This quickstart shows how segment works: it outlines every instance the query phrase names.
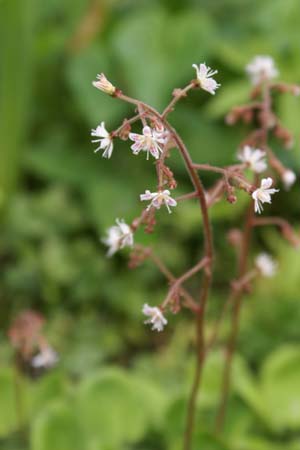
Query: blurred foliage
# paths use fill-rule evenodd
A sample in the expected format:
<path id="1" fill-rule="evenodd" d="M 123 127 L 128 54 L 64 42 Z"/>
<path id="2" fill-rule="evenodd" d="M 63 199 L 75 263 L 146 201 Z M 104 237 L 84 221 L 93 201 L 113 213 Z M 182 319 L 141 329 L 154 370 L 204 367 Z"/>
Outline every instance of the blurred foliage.
<path id="1" fill-rule="evenodd" d="M 191 348 L 193 336 L 188 313 L 170 319 L 170 325 L 163 335 L 155 335 L 143 327 L 140 310 L 143 303 L 157 304 L 166 293 L 165 279 L 148 263 L 133 272 L 126 269 L 126 254 L 107 261 L 99 238 L 118 216 L 129 220 L 140 212 L 138 194 L 155 183 L 153 168 L 142 157 L 134 159 L 126 144 L 117 143 L 112 160 L 107 161 L 94 154 L 89 133 L 102 119 L 111 130 L 133 111 L 125 105 L 96 91 L 90 83 L 101 70 L 121 89 L 162 109 L 171 97 L 172 88 L 181 86 L 193 76 L 192 64 L 203 61 L 219 69 L 218 81 L 223 85 L 214 98 L 197 91 L 181 103 L 170 119 L 187 143 L 195 160 L 219 165 L 233 163 L 237 145 L 248 129 L 226 127 L 223 118 L 230 107 L 247 99 L 249 87 L 244 74 L 244 66 L 256 53 L 273 55 L 285 81 L 300 82 L 299 33 L 300 8 L 298 0 L 184 0 L 52 0 L 44 3 L 31 0 L 0 0 L 0 127 L 1 141 L 0 164 L 0 203 L 1 213 L 0 262 L 1 339 L 0 344 L 0 450 L 179 450 L 181 446 L 186 400 L 194 364 Z M 279 255 L 280 273 L 275 280 L 261 282 L 245 301 L 230 410 L 224 436 L 217 440 L 211 430 L 219 391 L 222 354 L 217 348 L 206 366 L 199 406 L 194 449 L 219 450 L 300 450 L 300 349 L 299 258 L 297 253 L 281 240 L 276 231 L 269 228 L 258 230 L 254 250 L 264 248 Z M 12 352 L 6 337 L 7 327 L 17 312 L 30 307 L 42 312 L 47 318 L 47 336 L 61 356 L 58 368 L 36 380 L 19 379 L 12 365 Z M 162 210 L 155 235 L 138 234 L 137 241 L 152 245 L 171 269 L 177 274 L 192 263 L 201 249 L 197 206 L 192 202 L 181 205 L 173 214 L 171 223 Z M 240 222 L 247 199 L 242 194 L 237 205 L 219 204 L 212 211 L 217 254 L 215 282 L 211 300 L 208 329 L 212 327 L 226 297 L 228 282 L 234 273 L 234 253 L 225 239 L 226 231 Z M 276 99 L 276 107 L 285 125 L 295 133 L 295 149 L 285 153 L 276 145 L 280 156 L 288 166 L 299 172 L 300 99 L 285 96 Z M 299 217 L 299 185 L 287 195 L 282 192 L 270 210 L 296 224 Z M 170 161 L 179 182 L 178 193 L 191 190 L 178 156 Z M 221 350 L 228 331 L 228 324 L 225 320 L 218 346 Z M 213 180 L 208 174 L 203 180 L 208 186 Z M 20 399 L 16 404 L 16 388 Z"/>

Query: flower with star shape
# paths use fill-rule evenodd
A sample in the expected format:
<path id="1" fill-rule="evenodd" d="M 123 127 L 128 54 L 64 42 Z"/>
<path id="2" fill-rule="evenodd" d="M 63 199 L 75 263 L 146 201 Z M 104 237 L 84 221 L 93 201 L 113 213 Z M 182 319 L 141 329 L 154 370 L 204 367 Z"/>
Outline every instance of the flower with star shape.
<path id="1" fill-rule="evenodd" d="M 92 129 L 91 134 L 93 137 L 97 137 L 97 139 L 93 139 L 91 143 L 100 143 L 100 144 L 96 150 L 94 150 L 95 153 L 99 151 L 100 150 L 104 150 L 103 154 L 102 152 L 102 157 L 109 159 L 111 157 L 113 150 L 113 141 L 111 136 L 109 132 L 106 130 L 104 121 L 103 123 L 102 121 L 101 123 L 96 129 Z"/>
<path id="2" fill-rule="evenodd" d="M 107 236 L 101 240 L 108 248 L 107 256 L 110 257 L 118 251 L 126 246 L 132 247 L 134 242 L 132 230 L 130 226 L 126 224 L 123 220 L 116 219 L 116 225 L 110 227 L 107 231 Z"/>
<path id="3" fill-rule="evenodd" d="M 267 164 L 265 160 L 265 152 L 259 149 L 255 149 L 249 146 L 245 146 L 242 150 L 238 155 L 238 159 L 242 162 L 246 164 L 252 171 L 256 173 L 260 173 L 266 170 L 267 166 Z"/>
<path id="4" fill-rule="evenodd" d="M 167 325 L 167 320 L 164 316 L 160 308 L 156 307 L 152 307 L 147 304 L 144 304 L 142 310 L 143 314 L 150 318 L 143 323 L 148 324 L 152 324 L 152 330 L 161 331 L 162 331 L 165 325 Z"/>
<path id="5" fill-rule="evenodd" d="M 145 151 L 147 154 L 147 161 L 149 158 L 149 152 L 156 159 L 158 159 L 160 154 L 163 150 L 162 146 L 165 144 L 166 139 L 163 134 L 162 130 L 158 131 L 153 129 L 146 125 L 143 129 L 142 134 L 133 133 L 129 133 L 129 138 L 135 143 L 131 147 L 133 154 L 138 155 L 141 151 Z"/>
<path id="6" fill-rule="evenodd" d="M 196 71 L 197 81 L 200 87 L 204 90 L 208 92 L 213 95 L 215 95 L 215 90 L 221 86 L 219 83 L 217 83 L 213 76 L 219 72 L 217 70 L 213 70 L 204 63 L 203 63 L 198 66 L 195 64 L 191 65 Z"/>
<path id="7" fill-rule="evenodd" d="M 278 71 L 275 65 L 273 58 L 269 56 L 263 55 L 259 55 L 254 57 L 252 61 L 246 66 L 246 71 L 253 85 L 257 85 L 264 81 L 270 80 L 278 76 Z"/>
<path id="8" fill-rule="evenodd" d="M 261 180 L 261 184 L 259 188 L 258 188 L 252 193 L 252 197 L 254 200 L 254 206 L 255 212 L 259 213 L 259 214 L 263 211 L 263 207 L 262 204 L 265 203 L 271 203 L 271 197 L 274 193 L 279 192 L 279 190 L 271 187 L 273 183 L 273 182 L 272 178 L 268 177 L 269 178 L 264 178 Z"/>
<path id="9" fill-rule="evenodd" d="M 140 195 L 140 199 L 141 201 L 145 201 L 149 200 L 151 202 L 150 203 L 147 208 L 148 210 L 152 207 L 153 207 L 159 210 L 162 205 L 165 205 L 169 213 L 171 213 L 172 212 L 170 207 L 175 207 L 177 204 L 176 200 L 171 197 L 170 192 L 169 190 L 165 190 L 151 193 L 149 190 L 146 190 L 145 193 Z"/>

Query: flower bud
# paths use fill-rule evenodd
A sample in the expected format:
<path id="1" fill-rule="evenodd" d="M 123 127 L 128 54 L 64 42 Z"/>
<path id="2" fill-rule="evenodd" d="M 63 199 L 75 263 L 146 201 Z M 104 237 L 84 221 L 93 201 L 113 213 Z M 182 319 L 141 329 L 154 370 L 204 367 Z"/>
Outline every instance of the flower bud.
<path id="1" fill-rule="evenodd" d="M 94 81 L 92 82 L 93 86 L 109 95 L 114 95 L 116 88 L 106 77 L 102 72 L 101 74 L 97 74 L 97 81 Z"/>

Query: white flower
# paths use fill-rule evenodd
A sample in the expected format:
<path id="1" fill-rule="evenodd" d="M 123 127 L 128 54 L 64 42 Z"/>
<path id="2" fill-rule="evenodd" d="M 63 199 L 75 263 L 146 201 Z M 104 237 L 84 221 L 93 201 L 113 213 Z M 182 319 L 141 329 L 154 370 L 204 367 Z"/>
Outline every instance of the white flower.
<path id="1" fill-rule="evenodd" d="M 50 347 L 47 347 L 43 349 L 39 353 L 32 358 L 31 363 L 32 367 L 37 368 L 50 368 L 52 367 L 58 362 L 59 358 L 57 353 Z"/>
<path id="2" fill-rule="evenodd" d="M 261 253 L 256 257 L 255 264 L 257 268 L 263 276 L 268 277 L 273 277 L 276 272 L 277 268 L 277 264 L 269 255 L 265 253 Z"/>
<path id="3" fill-rule="evenodd" d="M 221 86 L 221 85 L 217 83 L 215 79 L 211 77 L 219 72 L 217 70 L 213 70 L 204 63 L 203 63 L 198 66 L 195 64 L 192 65 L 193 68 L 195 68 L 198 82 L 201 88 L 206 91 L 213 95 L 215 95 L 215 90 Z"/>
<path id="4" fill-rule="evenodd" d="M 107 231 L 107 237 L 102 239 L 102 242 L 109 247 L 107 254 L 108 258 L 109 257 L 116 253 L 120 249 L 124 248 L 126 246 L 132 247 L 134 242 L 132 230 L 130 226 L 126 224 L 123 220 L 116 219 L 117 225 L 111 226 Z"/>
<path id="5" fill-rule="evenodd" d="M 170 206 L 175 207 L 177 204 L 176 200 L 171 197 L 170 192 L 169 190 L 165 190 L 151 193 L 149 190 L 146 190 L 145 193 L 140 195 L 140 200 L 143 201 L 151 200 L 151 202 L 148 206 L 147 209 L 151 209 L 149 208 L 154 207 L 159 210 L 163 203 L 166 207 L 169 213 L 171 213 L 171 211 Z"/>
<path id="6" fill-rule="evenodd" d="M 113 86 L 111 82 L 107 79 L 103 73 L 97 75 L 97 81 L 94 81 L 92 82 L 93 86 L 106 93 L 110 95 L 112 95 L 114 94 L 116 90 L 115 86 Z"/>
<path id="7" fill-rule="evenodd" d="M 267 166 L 267 164 L 264 158 L 265 156 L 265 152 L 259 149 L 255 149 L 249 146 L 245 146 L 242 151 L 238 154 L 238 159 L 243 162 L 246 163 L 253 172 L 260 173 L 266 170 Z"/>
<path id="8" fill-rule="evenodd" d="M 149 317 L 144 323 L 147 324 L 149 323 L 152 324 L 152 330 L 162 331 L 165 325 L 167 324 L 167 320 L 163 315 L 162 311 L 157 307 L 151 307 L 147 304 L 144 304 L 143 308 L 142 309 L 143 314 Z"/>
<path id="9" fill-rule="evenodd" d="M 257 56 L 246 66 L 246 70 L 253 84 L 256 85 L 260 83 L 265 80 L 270 80 L 278 76 L 278 71 L 274 64 L 274 60 L 269 56 Z"/>
<path id="10" fill-rule="evenodd" d="M 149 151 L 155 159 L 158 159 L 161 151 L 162 153 L 162 148 L 160 144 L 164 144 L 166 139 L 164 131 L 157 131 L 152 129 L 148 126 L 144 126 L 142 135 L 134 133 L 129 133 L 129 138 L 135 143 L 131 147 L 133 154 L 137 155 L 142 150 L 147 152 L 147 161 L 149 158 Z"/>
<path id="11" fill-rule="evenodd" d="M 282 180 L 285 188 L 287 190 L 295 183 L 296 179 L 296 174 L 291 170 L 285 170 L 282 176 Z"/>
<path id="12" fill-rule="evenodd" d="M 113 141 L 111 136 L 109 132 L 106 130 L 104 121 L 103 123 L 102 121 L 101 123 L 96 129 L 92 129 L 91 134 L 92 136 L 100 138 L 92 140 L 92 143 L 100 143 L 99 147 L 94 151 L 95 153 L 99 151 L 100 150 L 104 150 L 102 157 L 110 159 L 109 158 L 111 157 L 113 150 Z"/>
<path id="13" fill-rule="evenodd" d="M 271 195 L 272 195 L 280 190 L 272 188 L 271 187 L 273 183 L 273 182 L 272 178 L 268 177 L 269 178 L 264 178 L 261 180 L 261 184 L 260 188 L 257 188 L 252 194 L 252 198 L 254 199 L 255 203 L 255 212 L 261 213 L 263 210 L 262 204 L 265 203 L 271 203 Z"/>

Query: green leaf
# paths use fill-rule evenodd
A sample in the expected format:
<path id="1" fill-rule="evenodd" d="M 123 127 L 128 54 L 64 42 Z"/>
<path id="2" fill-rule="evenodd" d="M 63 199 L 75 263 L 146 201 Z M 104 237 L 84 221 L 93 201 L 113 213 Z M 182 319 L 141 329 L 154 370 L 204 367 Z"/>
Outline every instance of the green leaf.
<path id="1" fill-rule="evenodd" d="M 12 368 L 4 367 L 0 367 L 0 397 L 1 401 L 0 416 L 0 436 L 5 436 L 19 429 L 26 422 L 27 402 L 26 381 Z"/>
<path id="2" fill-rule="evenodd" d="M 40 379 L 32 382 L 30 388 L 30 392 L 31 414 L 34 416 L 38 415 L 42 410 L 48 407 L 49 403 L 64 396 L 66 392 L 67 385 L 67 381 L 65 376 L 61 373 L 57 371 L 43 375 Z"/>
<path id="3" fill-rule="evenodd" d="M 32 426 L 30 440 L 31 438 L 31 450 L 84 450 L 85 448 L 83 434 L 80 428 L 80 423 L 76 415 L 76 411 L 68 402 L 59 401 L 53 403 L 50 405 L 38 415 Z"/>
<path id="4" fill-rule="evenodd" d="M 91 441 L 96 441 L 105 446 L 119 446 L 125 442 L 137 442 L 144 434 L 153 421 L 155 412 L 155 405 L 160 408 L 161 403 L 157 394 L 151 387 L 148 387 L 140 381 L 133 378 L 128 374 L 117 368 L 108 368 L 100 372 L 94 374 L 83 381 L 79 388 L 79 409 L 81 413 L 82 421 L 85 430 Z"/>
<path id="5" fill-rule="evenodd" d="M 274 430 L 299 429 L 300 423 L 300 387 L 299 383 L 300 375 L 300 347 L 296 346 L 283 346 L 270 355 L 264 364 L 261 373 L 261 391 L 263 400 L 267 409 L 271 424 Z"/>
<path id="6" fill-rule="evenodd" d="M 0 73 L 0 129 L 1 141 L 0 164 L 0 208 L 7 200 L 6 196 L 13 191 L 19 170 L 20 157 L 24 146 L 23 141 L 28 121 L 28 115 L 27 111 L 31 88 L 32 63 L 33 31 L 35 12 L 35 0 L 3 0 L 0 5 L 0 56 L 1 60 Z"/>

